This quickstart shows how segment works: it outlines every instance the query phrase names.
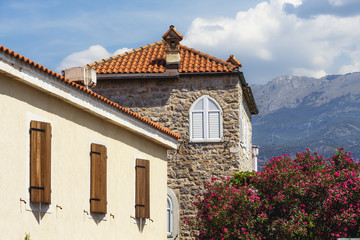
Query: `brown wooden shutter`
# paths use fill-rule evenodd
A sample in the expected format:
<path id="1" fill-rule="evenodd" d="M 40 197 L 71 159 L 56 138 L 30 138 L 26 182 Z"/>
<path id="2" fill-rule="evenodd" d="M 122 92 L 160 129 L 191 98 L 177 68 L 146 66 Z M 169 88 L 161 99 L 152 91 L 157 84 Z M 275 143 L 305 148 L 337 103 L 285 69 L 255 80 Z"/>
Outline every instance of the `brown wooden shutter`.
<path id="1" fill-rule="evenodd" d="M 105 146 L 97 144 L 91 144 L 91 180 L 90 211 L 94 213 L 101 213 L 106 214 L 107 212 L 107 154 L 107 150 Z"/>
<path id="2" fill-rule="evenodd" d="M 136 159 L 136 199 L 135 212 L 136 218 L 150 218 L 150 170 L 149 172 L 150 165 L 148 160 L 138 159 Z"/>
<path id="3" fill-rule="evenodd" d="M 48 123 L 35 121 L 31 121 L 30 126 L 30 189 L 29 187 L 30 195 L 30 202 L 36 202 L 50 204 L 51 202 L 51 125 Z"/>

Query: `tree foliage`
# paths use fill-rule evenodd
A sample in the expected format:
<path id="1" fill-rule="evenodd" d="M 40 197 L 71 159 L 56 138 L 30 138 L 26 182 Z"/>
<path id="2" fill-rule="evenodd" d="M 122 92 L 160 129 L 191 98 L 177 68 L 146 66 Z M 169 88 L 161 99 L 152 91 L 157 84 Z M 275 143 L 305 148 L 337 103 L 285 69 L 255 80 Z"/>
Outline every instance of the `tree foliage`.
<path id="1" fill-rule="evenodd" d="M 195 230 L 196 239 L 336 239 L 340 237 L 360 237 L 360 164 L 351 158 L 351 153 L 347 153 L 342 149 L 337 150 L 337 154 L 328 159 L 324 158 L 316 153 L 312 154 L 308 148 L 304 153 L 298 153 L 294 160 L 287 155 L 272 158 L 260 173 L 237 173 L 233 178 L 219 179 L 213 178 L 211 182 L 205 185 L 206 190 L 194 203 L 198 211 L 196 216 L 185 221 Z"/>

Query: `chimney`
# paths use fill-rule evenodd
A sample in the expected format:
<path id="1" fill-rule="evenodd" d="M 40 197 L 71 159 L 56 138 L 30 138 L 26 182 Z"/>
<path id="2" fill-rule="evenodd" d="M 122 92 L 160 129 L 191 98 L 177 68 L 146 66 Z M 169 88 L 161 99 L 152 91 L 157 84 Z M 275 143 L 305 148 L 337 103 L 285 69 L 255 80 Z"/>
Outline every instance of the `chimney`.
<path id="1" fill-rule="evenodd" d="M 88 88 L 91 87 L 95 87 L 97 82 L 97 78 L 95 70 L 91 68 L 79 67 L 72 67 L 74 68 L 70 68 L 63 70 L 62 71 L 62 75 L 67 78 L 71 81 L 75 82 Z"/>
<path id="2" fill-rule="evenodd" d="M 175 29 L 173 25 L 171 25 L 168 31 L 162 36 L 163 40 L 166 45 L 166 71 L 170 70 L 171 71 L 177 71 L 180 66 L 180 55 L 179 42 L 184 39 L 183 38 L 181 34 Z"/>

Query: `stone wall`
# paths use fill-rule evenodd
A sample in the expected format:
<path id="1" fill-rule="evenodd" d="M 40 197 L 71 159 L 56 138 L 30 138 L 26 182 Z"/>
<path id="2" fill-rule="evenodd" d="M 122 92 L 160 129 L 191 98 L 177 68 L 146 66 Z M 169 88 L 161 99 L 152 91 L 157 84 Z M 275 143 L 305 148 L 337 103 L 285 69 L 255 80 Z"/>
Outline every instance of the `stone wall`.
<path id="1" fill-rule="evenodd" d="M 94 91 L 127 108 L 144 116 L 182 135 L 177 150 L 168 151 L 168 187 L 172 189 L 179 199 L 180 225 L 180 239 L 190 239 L 190 233 L 187 227 L 183 223 L 184 218 L 195 214 L 192 204 L 195 195 L 201 193 L 204 183 L 210 181 L 211 177 L 221 177 L 232 176 L 234 172 L 252 170 L 251 149 L 251 116 L 246 105 L 239 106 L 245 102 L 238 77 L 234 75 L 221 75 L 195 75 L 181 76 L 177 79 L 116 80 L 99 80 Z M 193 143 L 189 142 L 189 109 L 198 98 L 207 95 L 216 100 L 222 108 L 223 118 L 223 142 Z M 247 130 L 249 139 L 247 148 L 245 143 L 241 143 L 241 134 L 245 134 Z M 244 117 L 249 129 L 241 129 L 241 123 L 240 116 Z M 244 111 L 241 115 L 239 110 Z"/>

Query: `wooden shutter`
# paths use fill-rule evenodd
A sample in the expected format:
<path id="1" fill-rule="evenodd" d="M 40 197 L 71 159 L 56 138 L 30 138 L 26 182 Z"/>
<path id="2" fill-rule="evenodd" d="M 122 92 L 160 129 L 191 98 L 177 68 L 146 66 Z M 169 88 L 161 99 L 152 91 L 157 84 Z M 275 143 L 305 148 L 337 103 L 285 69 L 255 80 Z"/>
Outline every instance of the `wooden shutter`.
<path id="1" fill-rule="evenodd" d="M 30 124 L 30 185 L 29 189 L 30 193 L 30 202 L 36 202 L 50 204 L 51 202 L 51 125 L 48 123 L 35 121 L 31 121 Z"/>
<path id="2" fill-rule="evenodd" d="M 90 190 L 91 188 L 90 199 L 90 211 L 94 213 L 100 213 L 107 214 L 107 150 L 105 146 L 97 144 L 91 144 L 91 183 Z"/>
<path id="3" fill-rule="evenodd" d="M 135 212 L 136 218 L 150 218 L 150 173 L 149 169 L 150 165 L 148 160 L 138 159 L 136 159 L 136 199 Z"/>

